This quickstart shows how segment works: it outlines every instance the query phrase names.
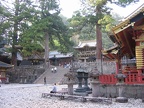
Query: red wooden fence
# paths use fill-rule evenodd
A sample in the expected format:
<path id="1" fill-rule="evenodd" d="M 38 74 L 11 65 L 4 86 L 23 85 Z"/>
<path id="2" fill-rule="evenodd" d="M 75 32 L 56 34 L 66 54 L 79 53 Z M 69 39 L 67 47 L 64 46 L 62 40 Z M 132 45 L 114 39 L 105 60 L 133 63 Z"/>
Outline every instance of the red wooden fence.
<path id="1" fill-rule="evenodd" d="M 124 80 L 124 83 L 127 84 L 144 84 L 144 75 L 143 74 L 133 73 L 125 73 L 126 77 Z M 99 76 L 99 80 L 101 84 L 116 84 L 117 83 L 117 79 L 116 76 L 115 78 L 116 74 L 110 74 L 108 75 L 101 75 Z"/>
<path id="2" fill-rule="evenodd" d="M 115 74 L 112 74 L 108 75 L 101 75 L 99 76 L 99 80 L 101 84 L 116 84 L 117 83 L 117 79 L 115 78 Z"/>

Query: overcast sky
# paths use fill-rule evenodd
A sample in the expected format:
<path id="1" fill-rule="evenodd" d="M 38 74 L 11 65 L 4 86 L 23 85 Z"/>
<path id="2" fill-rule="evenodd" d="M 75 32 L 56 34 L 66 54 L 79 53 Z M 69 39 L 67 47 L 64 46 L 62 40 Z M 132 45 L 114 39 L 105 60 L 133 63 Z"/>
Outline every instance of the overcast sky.
<path id="1" fill-rule="evenodd" d="M 61 11 L 63 15 L 69 18 L 72 17 L 73 12 L 79 9 L 80 8 L 80 4 L 81 4 L 79 0 L 60 0 L 60 6 L 62 9 L 62 11 Z M 109 5 L 113 8 L 113 12 L 115 13 L 117 13 L 121 16 L 124 16 L 125 17 L 130 14 L 134 11 L 144 3 L 144 0 L 140 0 L 140 2 L 133 4 L 130 5 L 125 8 L 120 7 L 115 5 Z"/>

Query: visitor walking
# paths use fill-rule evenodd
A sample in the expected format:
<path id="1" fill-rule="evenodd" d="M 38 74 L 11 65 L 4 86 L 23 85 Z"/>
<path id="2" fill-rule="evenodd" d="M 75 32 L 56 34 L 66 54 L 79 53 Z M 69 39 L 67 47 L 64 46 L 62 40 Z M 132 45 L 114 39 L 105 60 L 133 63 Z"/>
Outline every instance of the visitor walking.
<path id="1" fill-rule="evenodd" d="M 53 74 L 54 69 L 52 67 L 51 71 Z"/>
<path id="2" fill-rule="evenodd" d="M 54 72 L 57 72 L 57 68 L 55 66 L 54 68 Z"/>
<path id="3" fill-rule="evenodd" d="M 46 77 L 44 77 L 44 84 L 46 84 Z"/>

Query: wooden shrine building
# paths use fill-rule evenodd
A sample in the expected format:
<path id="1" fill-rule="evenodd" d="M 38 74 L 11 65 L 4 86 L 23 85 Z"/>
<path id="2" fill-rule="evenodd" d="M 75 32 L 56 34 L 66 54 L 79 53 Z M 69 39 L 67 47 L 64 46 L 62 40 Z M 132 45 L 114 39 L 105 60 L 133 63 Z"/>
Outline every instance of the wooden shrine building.
<path id="1" fill-rule="evenodd" d="M 5 83 L 7 79 L 7 75 L 6 77 L 7 74 L 6 74 L 10 68 L 13 68 L 13 66 L 11 65 L 0 61 L 0 81 L 1 83 Z"/>
<path id="2" fill-rule="evenodd" d="M 35 53 L 36 54 L 34 54 L 29 57 L 28 56 L 28 60 L 32 62 L 33 65 L 40 65 L 44 63 L 44 60 L 43 55 Z"/>
<path id="3" fill-rule="evenodd" d="M 73 59 L 73 53 L 71 52 L 65 54 L 57 51 L 58 50 L 53 50 L 55 51 L 51 51 L 49 52 L 49 56 L 50 64 L 52 65 L 59 66 L 57 65 L 61 66 L 64 66 L 68 64 L 70 64 Z"/>
<path id="4" fill-rule="evenodd" d="M 112 35 L 110 35 L 111 40 L 115 43 L 115 46 L 113 48 L 106 50 L 103 51 L 103 55 L 104 55 L 110 59 L 116 61 L 116 65 L 117 69 L 116 68 L 116 73 L 117 75 L 120 71 L 121 70 L 123 74 L 124 74 L 128 77 L 125 78 L 125 83 L 130 84 L 139 84 L 144 83 L 144 5 L 141 6 L 141 7 L 130 15 L 123 21 L 119 24 L 112 28 Z M 123 67 L 121 63 L 122 63 L 121 61 L 123 57 L 126 57 L 128 59 L 134 59 L 135 61 L 136 62 L 131 65 L 127 64 L 127 65 Z"/>
<path id="5" fill-rule="evenodd" d="M 74 47 L 74 48 L 78 54 L 77 55 L 77 59 L 80 61 L 84 62 L 95 61 L 96 59 L 96 40 L 92 41 L 83 41 L 79 42 L 78 46 Z"/>

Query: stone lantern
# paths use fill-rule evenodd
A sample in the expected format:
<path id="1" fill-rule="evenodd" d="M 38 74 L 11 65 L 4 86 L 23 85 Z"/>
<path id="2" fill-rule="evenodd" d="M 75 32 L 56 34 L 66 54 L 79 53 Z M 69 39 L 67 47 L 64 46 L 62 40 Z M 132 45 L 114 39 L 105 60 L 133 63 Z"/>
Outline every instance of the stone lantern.
<path id="1" fill-rule="evenodd" d="M 19 83 L 22 84 L 23 82 L 23 76 L 20 76 L 20 80 Z"/>
<path id="2" fill-rule="evenodd" d="M 100 96 L 100 89 L 99 88 L 100 84 L 99 79 L 99 74 L 100 76 L 99 72 L 95 66 L 94 70 L 91 70 L 93 71 L 89 74 L 91 86 L 92 88 L 92 96 L 95 97 Z"/>
<path id="3" fill-rule="evenodd" d="M 123 91 L 124 87 L 125 83 L 124 85 L 124 80 L 126 77 L 126 75 L 122 74 L 121 70 L 119 70 L 119 72 L 116 76 L 116 77 L 118 80 L 117 87 L 118 85 L 118 95 L 120 95 L 116 98 L 116 102 L 124 103 L 128 102 L 128 99 L 127 98 L 123 96 Z"/>
<path id="4" fill-rule="evenodd" d="M 83 87 L 86 91 L 87 93 L 91 93 L 91 90 L 88 86 L 88 79 L 89 75 L 88 72 L 84 72 L 83 76 L 84 74 L 83 79 L 84 77 L 84 87 Z"/>
<path id="5" fill-rule="evenodd" d="M 86 90 L 82 87 L 83 77 L 84 79 L 84 74 L 85 70 L 81 68 L 80 67 L 77 71 L 77 75 L 78 83 L 78 87 L 75 91 L 75 94 L 78 94 L 83 95 L 83 94 L 87 95 Z"/>
<path id="6" fill-rule="evenodd" d="M 71 72 L 64 74 L 64 77 L 62 81 L 60 82 L 63 84 L 67 84 L 68 86 L 68 93 L 69 95 L 73 95 L 73 85 L 76 84 L 77 81 L 76 80 L 75 73 L 72 72 L 70 73 Z"/>
<path id="7" fill-rule="evenodd" d="M 5 84 L 9 84 L 9 77 L 11 76 L 7 75 L 6 76 L 6 80 Z"/>

